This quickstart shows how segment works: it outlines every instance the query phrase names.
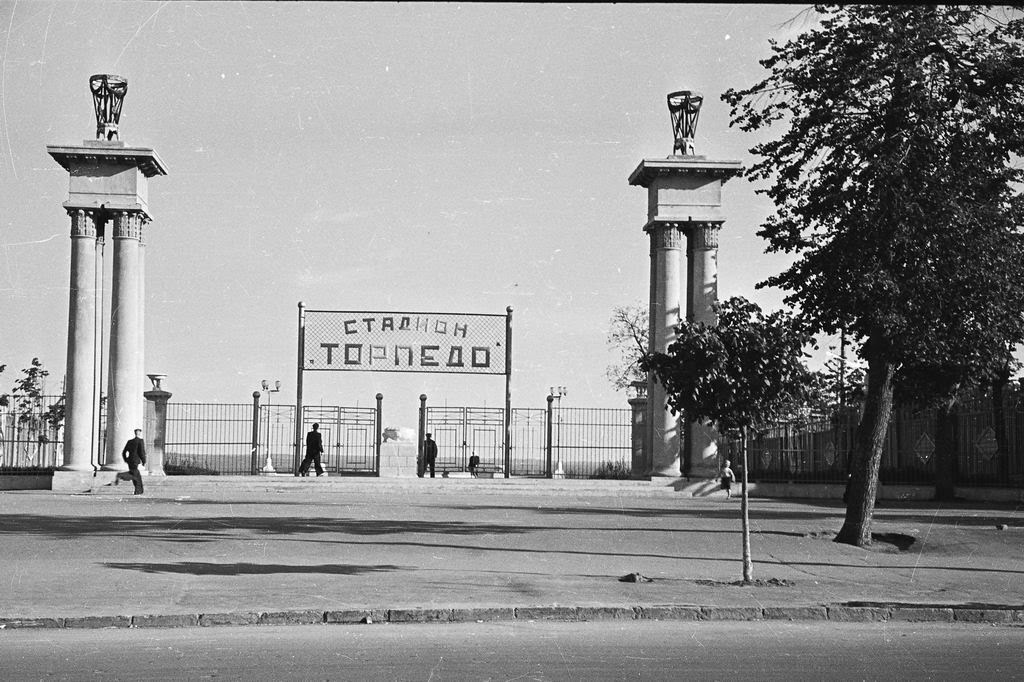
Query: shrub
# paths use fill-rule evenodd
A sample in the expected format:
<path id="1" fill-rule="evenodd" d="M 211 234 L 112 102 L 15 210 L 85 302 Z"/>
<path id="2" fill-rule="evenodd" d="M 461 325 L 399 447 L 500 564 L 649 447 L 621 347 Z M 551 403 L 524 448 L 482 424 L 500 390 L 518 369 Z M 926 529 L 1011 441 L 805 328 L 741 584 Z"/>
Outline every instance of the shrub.
<path id="1" fill-rule="evenodd" d="M 611 479 L 622 480 L 631 478 L 631 470 L 628 464 L 622 461 L 616 462 L 605 462 L 599 465 L 596 471 L 589 476 L 590 479 Z"/>

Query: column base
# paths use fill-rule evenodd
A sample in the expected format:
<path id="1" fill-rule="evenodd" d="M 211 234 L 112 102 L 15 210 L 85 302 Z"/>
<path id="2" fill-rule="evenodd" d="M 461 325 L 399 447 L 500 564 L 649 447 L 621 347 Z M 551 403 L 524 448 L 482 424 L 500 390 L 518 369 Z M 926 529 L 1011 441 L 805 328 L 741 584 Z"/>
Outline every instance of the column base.
<path id="1" fill-rule="evenodd" d="M 83 464 L 81 465 L 65 465 L 57 468 L 55 471 L 64 472 L 74 472 L 87 473 L 91 476 L 96 467 L 90 464 Z"/>
<path id="2" fill-rule="evenodd" d="M 115 464 L 106 464 L 101 466 L 99 470 L 106 472 L 123 472 L 128 470 L 127 463 L 122 462 Z"/>
<path id="3" fill-rule="evenodd" d="M 58 470 L 53 473 L 50 489 L 55 492 L 76 493 L 91 492 L 98 488 L 112 485 L 117 472 L 97 471 L 84 472 L 74 471 L 64 471 Z"/>

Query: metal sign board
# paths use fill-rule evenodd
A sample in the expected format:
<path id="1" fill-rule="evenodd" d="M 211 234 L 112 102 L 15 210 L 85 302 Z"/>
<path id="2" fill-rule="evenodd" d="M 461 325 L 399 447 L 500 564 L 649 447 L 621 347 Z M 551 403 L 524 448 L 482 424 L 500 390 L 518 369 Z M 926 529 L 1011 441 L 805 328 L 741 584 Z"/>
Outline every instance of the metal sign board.
<path id="1" fill-rule="evenodd" d="M 454 313 L 415 313 L 403 312 L 306 310 L 302 346 L 304 371 L 356 371 L 490 374 L 507 374 L 507 344 L 508 316 Z"/>

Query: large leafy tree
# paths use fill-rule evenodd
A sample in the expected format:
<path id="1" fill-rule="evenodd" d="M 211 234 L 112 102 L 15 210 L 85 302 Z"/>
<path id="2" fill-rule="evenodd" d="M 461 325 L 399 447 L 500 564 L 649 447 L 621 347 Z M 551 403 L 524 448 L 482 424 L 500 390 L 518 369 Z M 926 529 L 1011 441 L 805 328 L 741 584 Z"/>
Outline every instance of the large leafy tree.
<path id="1" fill-rule="evenodd" d="M 781 129 L 783 134 L 751 149 L 758 159 L 748 175 L 764 183 L 778 210 L 759 230 L 771 250 L 796 254 L 793 266 L 760 285 L 782 287 L 811 331 L 831 333 L 844 329 L 858 342 L 860 355 L 867 363 L 867 393 L 854 453 L 850 504 L 836 541 L 868 545 L 881 452 L 890 417 L 894 385 L 920 368 L 948 368 L 948 376 L 931 389 L 954 394 L 959 382 L 1005 360 L 1005 349 L 1021 340 L 1024 315 L 1024 252 L 1020 231 L 1023 204 L 1015 189 L 1023 171 L 1013 161 L 1024 149 L 1024 24 L 1018 13 L 982 7 L 872 6 L 817 6 L 819 25 L 784 44 L 771 43 L 772 55 L 761 62 L 770 74 L 752 87 L 722 95 L 731 106 L 733 123 L 744 130 Z"/>
<path id="2" fill-rule="evenodd" d="M 691 419 L 712 423 L 722 433 L 741 442 L 741 508 L 743 528 L 743 579 L 751 581 L 752 565 L 750 553 L 747 485 L 746 440 L 748 430 L 763 427 L 794 411 L 795 407 L 804 405 L 812 378 L 803 361 L 804 348 L 814 341 L 787 313 L 779 311 L 766 316 L 758 306 L 741 297 L 733 297 L 717 307 L 718 322 L 716 326 L 692 322 L 681 322 L 676 329 L 677 337 L 664 353 L 654 353 L 640 361 L 644 371 L 653 371 L 666 390 L 669 404 L 674 410 L 683 412 Z"/>

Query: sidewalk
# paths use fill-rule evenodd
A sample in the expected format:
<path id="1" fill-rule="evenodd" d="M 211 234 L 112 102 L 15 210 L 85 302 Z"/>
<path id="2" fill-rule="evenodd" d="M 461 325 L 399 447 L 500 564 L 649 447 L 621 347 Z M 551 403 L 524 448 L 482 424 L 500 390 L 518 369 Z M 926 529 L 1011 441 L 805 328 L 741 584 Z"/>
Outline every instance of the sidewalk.
<path id="1" fill-rule="evenodd" d="M 662 482 L 418 479 L 400 482 L 352 478 L 172 478 L 147 480 L 146 495 L 132 497 L 130 483 L 73 496 L 37 491 L 0 492 L 0 627 L 107 627 L 277 623 L 526 619 L 586 620 L 600 618 L 947 620 L 1024 623 L 1024 509 L 887 503 L 876 511 L 874 532 L 888 538 L 867 551 L 831 542 L 845 511 L 835 504 L 755 499 L 750 503 L 755 586 L 734 585 L 742 576 L 739 500 L 684 497 Z M 654 579 L 650 582 L 621 582 L 619 578 L 635 572 Z"/>

